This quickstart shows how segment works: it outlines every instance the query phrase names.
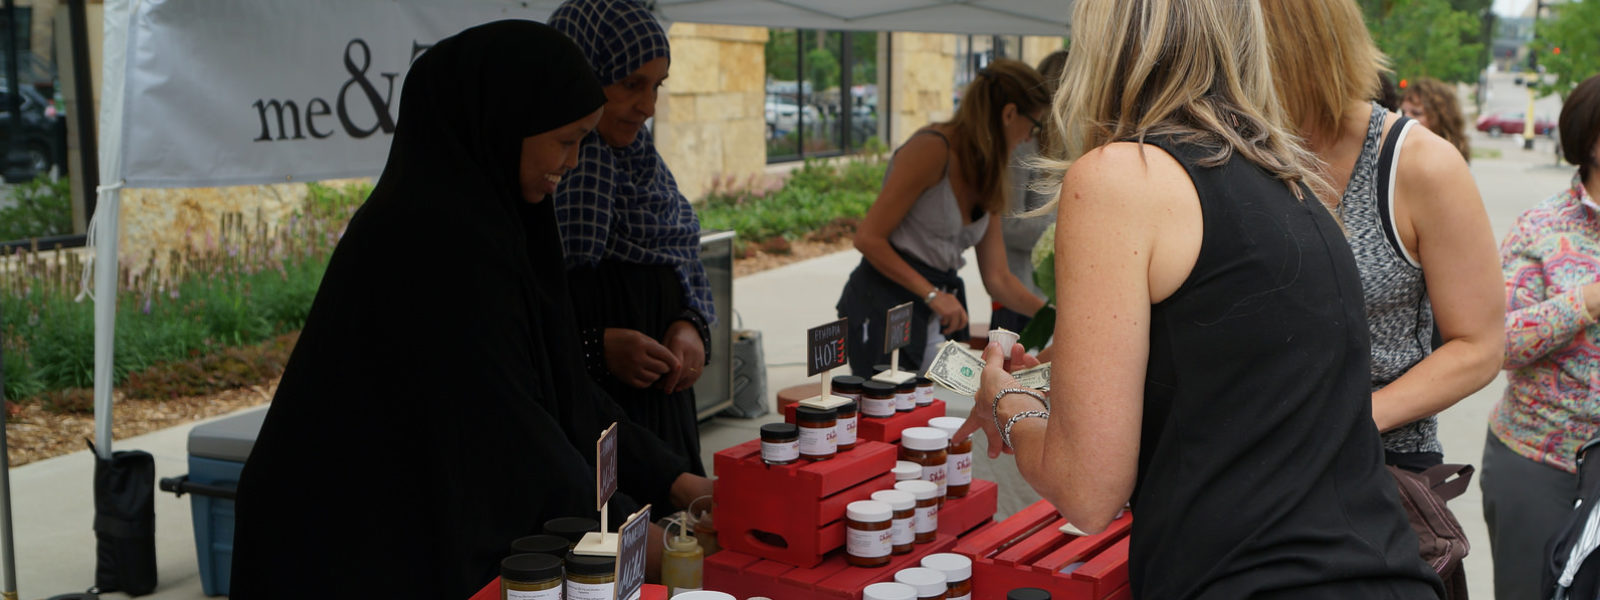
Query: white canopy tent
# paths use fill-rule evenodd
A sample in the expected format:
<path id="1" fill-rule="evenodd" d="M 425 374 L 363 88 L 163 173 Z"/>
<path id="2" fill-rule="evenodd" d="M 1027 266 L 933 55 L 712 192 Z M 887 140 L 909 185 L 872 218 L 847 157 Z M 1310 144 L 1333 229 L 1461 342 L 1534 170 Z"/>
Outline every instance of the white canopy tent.
<path id="1" fill-rule="evenodd" d="M 88 237 L 95 248 L 94 270 L 96 447 L 103 457 L 111 454 L 112 363 L 116 304 L 120 194 L 121 188 L 200 187 L 275 183 L 378 175 L 385 158 L 404 73 L 413 58 L 434 41 L 472 25 L 502 18 L 545 19 L 560 0 L 317 0 L 105 0 L 99 124 L 100 190 Z M 994 34 L 1067 35 L 1071 0 L 657 0 L 651 4 L 662 20 L 782 28 Z"/>

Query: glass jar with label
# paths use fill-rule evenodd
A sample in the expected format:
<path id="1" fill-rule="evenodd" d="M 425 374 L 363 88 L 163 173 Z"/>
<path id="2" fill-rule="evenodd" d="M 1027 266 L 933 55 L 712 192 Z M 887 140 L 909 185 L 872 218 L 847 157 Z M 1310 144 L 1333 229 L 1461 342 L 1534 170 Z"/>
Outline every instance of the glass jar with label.
<path id="1" fill-rule="evenodd" d="M 900 583 L 890 582 L 870 584 L 863 591 L 863 600 L 916 600 L 917 596 L 915 588 Z"/>
<path id="2" fill-rule="evenodd" d="M 515 554 L 501 561 L 501 600 L 562 600 L 563 570 L 561 559 L 545 554 Z"/>
<path id="3" fill-rule="evenodd" d="M 939 553 L 924 557 L 921 562 L 922 567 L 933 569 L 944 574 L 947 587 L 946 600 L 972 600 L 972 560 L 964 555 L 949 553 Z"/>
<path id="4" fill-rule="evenodd" d="M 916 400 L 916 383 L 914 379 L 909 379 L 897 385 L 895 389 L 895 407 L 897 412 L 903 413 L 912 411 L 917 407 Z"/>
<path id="5" fill-rule="evenodd" d="M 918 406 L 927 406 L 931 405 L 934 399 L 934 382 L 928 378 L 919 376 L 916 380 L 916 402 Z"/>
<path id="6" fill-rule="evenodd" d="M 860 413 L 866 417 L 879 418 L 886 418 L 894 416 L 896 412 L 896 389 L 894 385 L 886 382 L 871 380 L 863 383 L 863 391 L 860 406 Z"/>
<path id="7" fill-rule="evenodd" d="M 961 440 L 954 437 L 966 420 L 955 417 L 937 417 L 929 420 L 929 426 L 946 432 L 951 438 L 947 447 L 946 492 L 947 498 L 964 497 L 969 492 L 972 481 L 973 442 L 970 435 Z"/>
<path id="8" fill-rule="evenodd" d="M 569 554 L 566 560 L 566 587 L 565 600 L 614 600 L 615 592 L 615 558 L 610 556 L 596 556 Z"/>
<path id="9" fill-rule="evenodd" d="M 913 427 L 903 430 L 899 455 L 899 459 L 916 463 L 922 467 L 921 479 L 934 483 L 938 487 L 941 500 L 946 493 L 945 487 L 947 474 L 947 450 L 949 443 L 948 436 L 943 430 L 931 427 Z"/>
<path id="10" fill-rule="evenodd" d="M 915 541 L 914 522 L 916 499 L 908 493 L 898 490 L 880 490 L 871 495 L 872 500 L 889 504 L 893 512 L 892 523 L 892 552 L 896 555 L 907 554 L 913 550 Z"/>
<path id="11" fill-rule="evenodd" d="M 569 550 L 582 540 L 586 533 L 599 531 L 599 522 L 595 519 L 583 517 L 561 517 L 547 520 L 543 526 L 543 533 L 562 537 L 569 542 Z"/>
<path id="12" fill-rule="evenodd" d="M 938 512 L 942 496 L 938 491 L 938 486 L 932 482 L 921 480 L 897 482 L 894 489 L 912 494 L 916 501 L 913 518 L 914 540 L 917 544 L 931 543 L 936 540 L 938 533 Z"/>
<path id="13" fill-rule="evenodd" d="M 836 433 L 836 449 L 841 452 L 853 449 L 857 442 L 858 420 L 858 406 L 855 401 L 851 401 L 837 408 Z"/>
<path id="14" fill-rule="evenodd" d="M 761 442 L 761 456 L 764 463 L 770 465 L 786 465 L 795 463 L 800 455 L 800 439 L 799 429 L 796 425 L 788 423 L 770 423 L 761 426 L 760 430 Z"/>
<path id="15" fill-rule="evenodd" d="M 896 481 L 916 480 L 921 478 L 922 472 L 922 466 L 913 462 L 902 460 L 898 460 L 892 470 Z"/>
<path id="16" fill-rule="evenodd" d="M 812 461 L 830 460 L 837 453 L 836 438 L 837 411 L 833 409 L 822 409 L 799 405 L 796 410 L 796 419 L 799 430 L 799 450 L 801 458 Z"/>
<path id="17" fill-rule="evenodd" d="M 831 394 L 835 396 L 839 396 L 855 401 L 859 401 L 863 392 L 864 378 L 852 375 L 843 375 L 831 378 Z"/>
<path id="18" fill-rule="evenodd" d="M 918 600 L 946 600 L 947 587 L 944 575 L 936 570 L 920 567 L 915 567 L 901 570 L 895 574 L 895 581 L 913 587 L 917 592 Z"/>
<path id="19" fill-rule="evenodd" d="M 880 567 L 890 563 L 892 550 L 892 520 L 893 512 L 890 505 L 880 502 L 868 500 L 849 503 L 846 508 L 846 538 L 847 563 L 859 567 Z"/>

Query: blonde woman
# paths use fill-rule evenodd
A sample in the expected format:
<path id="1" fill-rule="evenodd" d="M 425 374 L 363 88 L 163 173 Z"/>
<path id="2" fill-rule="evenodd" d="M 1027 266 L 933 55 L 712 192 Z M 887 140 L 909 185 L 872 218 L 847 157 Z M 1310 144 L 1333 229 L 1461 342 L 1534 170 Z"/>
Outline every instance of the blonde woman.
<path id="1" fill-rule="evenodd" d="M 1401 112 L 1444 139 L 1457 149 L 1467 162 L 1471 159 L 1470 143 L 1465 128 L 1465 122 L 1454 87 L 1441 81 L 1430 78 L 1420 78 L 1408 85 L 1400 106 Z"/>
<path id="2" fill-rule="evenodd" d="M 1026 480 L 1083 531 L 1101 531 L 1131 498 L 1134 515 L 1129 568 L 1134 599 L 1349 599 L 1436 598 L 1441 583 L 1420 559 L 1392 480 L 1384 471 L 1368 399 L 1367 346 L 1357 267 L 1335 219 L 1312 192 L 1322 186 L 1309 155 L 1290 132 L 1272 86 L 1264 29 L 1257 3 L 1232 0 L 1078 0 L 1072 22 L 1098 24 L 1075 30 L 1071 57 L 1053 111 L 1063 127 L 1069 165 L 1059 194 L 1057 248 L 1058 315 L 1052 389 L 1048 395 L 1021 388 L 999 365 L 1009 349 L 1016 367 L 1033 363 L 1020 348 L 988 347 L 982 385 L 964 432 L 985 429 L 993 454 L 1006 443 Z"/>
<path id="3" fill-rule="evenodd" d="M 930 125 L 914 133 L 895 154 L 879 195 L 858 229 L 853 243 L 864 257 L 847 282 L 836 307 L 854 329 L 848 352 L 854 374 L 869 376 L 873 365 L 885 363 L 882 320 L 889 307 L 915 301 L 910 344 L 900 357 L 901 368 L 917 372 L 944 337 L 965 341 L 969 319 L 963 283 L 957 272 L 964 264 L 963 252 L 974 245 L 985 290 L 1004 307 L 1030 317 L 1045 304 L 1008 270 L 1000 216 L 1007 205 L 1007 172 L 1013 149 L 1036 134 L 1049 99 L 1037 70 L 1016 60 L 998 59 L 982 70 L 967 88 L 953 120 Z"/>

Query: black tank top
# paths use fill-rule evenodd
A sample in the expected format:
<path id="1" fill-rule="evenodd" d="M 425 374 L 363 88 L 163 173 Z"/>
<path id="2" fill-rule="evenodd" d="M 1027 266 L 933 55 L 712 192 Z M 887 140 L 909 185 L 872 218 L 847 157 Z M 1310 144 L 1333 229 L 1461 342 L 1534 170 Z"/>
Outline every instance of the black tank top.
<path id="1" fill-rule="evenodd" d="M 1302 599 L 1435 598 L 1442 585 L 1418 555 L 1418 544 L 1403 515 L 1393 479 L 1383 470 L 1381 442 L 1370 413 L 1369 344 L 1359 272 L 1338 224 L 1307 190 L 1299 201 L 1288 186 L 1237 154 L 1220 167 L 1198 166 L 1210 150 L 1165 139 L 1150 139 L 1184 165 L 1197 191 L 1203 214 L 1203 243 L 1191 274 L 1174 295 L 1153 307 L 1130 563 L 1133 597 L 1164 600 L 1280 597 Z"/>

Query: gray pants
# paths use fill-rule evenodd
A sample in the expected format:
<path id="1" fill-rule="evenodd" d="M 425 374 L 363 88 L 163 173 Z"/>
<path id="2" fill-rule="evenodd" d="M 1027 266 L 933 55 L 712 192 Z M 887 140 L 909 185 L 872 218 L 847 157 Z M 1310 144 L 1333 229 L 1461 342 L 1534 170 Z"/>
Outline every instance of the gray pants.
<path id="1" fill-rule="evenodd" d="M 1577 475 L 1522 457 L 1506 446 L 1491 432 L 1488 437 L 1478 478 L 1482 495 L 1483 513 L 1489 533 L 1494 575 L 1495 595 L 1498 600 L 1537 600 L 1544 597 L 1540 588 L 1546 562 L 1546 544 L 1562 527 L 1569 516 L 1578 494 Z"/>

